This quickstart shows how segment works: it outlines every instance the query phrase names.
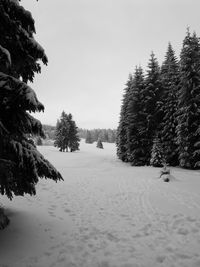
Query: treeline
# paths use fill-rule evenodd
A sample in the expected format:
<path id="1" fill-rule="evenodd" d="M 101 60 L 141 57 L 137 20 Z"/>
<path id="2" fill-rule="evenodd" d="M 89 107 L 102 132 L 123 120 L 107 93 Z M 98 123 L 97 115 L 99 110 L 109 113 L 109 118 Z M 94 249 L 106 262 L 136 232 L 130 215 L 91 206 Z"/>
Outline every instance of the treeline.
<path id="1" fill-rule="evenodd" d="M 78 133 L 79 131 L 79 137 L 82 138 L 86 139 L 87 144 L 88 143 L 92 143 L 98 141 L 99 137 L 100 138 L 102 142 L 115 143 L 116 139 L 116 130 L 114 129 L 94 129 L 90 130 L 84 129 L 79 128 Z"/>
<path id="2" fill-rule="evenodd" d="M 49 139 L 54 140 L 55 138 L 55 136 L 56 126 L 47 125 L 43 125 L 43 130 L 47 139 Z"/>
<path id="3" fill-rule="evenodd" d="M 183 42 L 179 61 L 177 58 L 171 44 L 169 44 L 167 50 L 164 61 L 160 67 L 153 51 L 151 55 L 146 73 L 145 74 L 141 66 L 137 66 L 133 74 L 130 74 L 124 92 L 121 109 L 119 125 L 117 131 L 117 155 L 122 161 L 129 162 L 135 166 L 149 165 L 158 166 L 165 164 L 187 168 L 195 169 L 200 167 L 200 41 L 195 32 L 192 35 L 188 30 Z"/>
<path id="4" fill-rule="evenodd" d="M 100 138 L 102 142 L 116 143 L 116 132 L 118 132 L 114 129 L 94 129 L 90 130 L 79 128 L 78 129 L 78 134 L 80 138 L 82 138 L 91 140 L 91 143 L 96 142 L 97 142 L 99 138 Z M 56 126 L 46 125 L 44 123 L 43 128 L 43 130 L 45 134 L 46 138 L 44 139 L 43 139 L 36 137 L 34 138 L 37 145 L 47 144 L 51 144 L 49 142 L 49 140 L 55 140 L 56 136 Z"/>

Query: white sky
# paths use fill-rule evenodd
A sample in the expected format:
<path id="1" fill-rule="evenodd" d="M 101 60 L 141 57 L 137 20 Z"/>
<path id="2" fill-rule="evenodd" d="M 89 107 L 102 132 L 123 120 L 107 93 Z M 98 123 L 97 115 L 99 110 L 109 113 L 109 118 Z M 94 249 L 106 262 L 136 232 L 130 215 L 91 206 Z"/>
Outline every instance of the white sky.
<path id="1" fill-rule="evenodd" d="M 161 64 L 163 60 L 169 40 L 178 56 L 186 33 L 186 27 L 190 26 L 191 31 L 196 31 L 200 36 L 200 0 L 194 0 L 41 0 L 37 1 L 31 0 L 22 0 L 21 4 L 32 13 L 36 24 L 36 39 L 44 48 L 49 59 L 48 67 L 42 65 L 42 73 L 36 76 L 35 81 L 31 86 L 35 91 L 39 99 L 45 106 L 44 114 L 35 115 L 42 123 L 54 125 L 63 110 L 68 113 L 72 113 L 78 127 L 87 128 L 116 128 L 118 124 L 122 95 L 129 73 L 134 71 L 136 65 L 141 64 L 145 71 L 152 49 Z"/>

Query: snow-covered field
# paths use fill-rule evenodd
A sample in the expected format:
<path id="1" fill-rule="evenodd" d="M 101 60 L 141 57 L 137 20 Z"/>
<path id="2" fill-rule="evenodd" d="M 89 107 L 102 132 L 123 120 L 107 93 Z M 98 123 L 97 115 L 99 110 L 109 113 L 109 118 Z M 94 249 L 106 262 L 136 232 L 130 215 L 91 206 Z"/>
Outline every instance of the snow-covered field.
<path id="1" fill-rule="evenodd" d="M 115 155 L 115 144 L 104 144 L 104 150 L 97 149 L 94 144 L 86 144 L 82 141 L 80 151 L 72 153 L 61 153 L 56 148 L 48 146 L 39 147 L 40 151 L 54 164 L 64 177 L 64 182 L 57 183 L 47 180 L 41 180 L 37 187 L 37 197 L 15 197 L 11 202 L 5 197 L 1 197 L 1 203 L 6 208 L 6 212 L 11 221 L 9 227 L 0 232 L 0 267 L 125 267 L 156 267 L 160 266 L 179 267 L 200 267 L 200 171 L 191 171 L 175 168 L 170 169 L 174 178 L 171 182 L 166 183 L 158 179 L 160 169 L 148 167 L 133 167 L 118 160 Z"/>

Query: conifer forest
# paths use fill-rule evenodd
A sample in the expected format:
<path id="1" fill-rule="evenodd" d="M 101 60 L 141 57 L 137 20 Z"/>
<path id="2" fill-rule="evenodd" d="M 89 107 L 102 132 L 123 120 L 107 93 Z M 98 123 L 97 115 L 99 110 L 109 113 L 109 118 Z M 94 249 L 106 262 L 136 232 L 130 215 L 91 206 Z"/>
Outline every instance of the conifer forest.
<path id="1" fill-rule="evenodd" d="M 134 166 L 142 166 L 146 165 L 159 166 L 166 164 L 172 166 L 178 166 L 191 169 L 199 169 L 200 165 L 200 40 L 196 33 L 191 34 L 189 28 L 183 42 L 180 59 L 177 58 L 171 44 L 169 43 L 163 63 L 159 66 L 158 61 L 154 53 L 151 53 L 146 73 L 141 66 L 136 66 L 133 74 L 130 74 L 124 92 L 121 109 L 119 125 L 117 131 L 117 154 L 120 159 L 125 162 L 129 162 Z"/>

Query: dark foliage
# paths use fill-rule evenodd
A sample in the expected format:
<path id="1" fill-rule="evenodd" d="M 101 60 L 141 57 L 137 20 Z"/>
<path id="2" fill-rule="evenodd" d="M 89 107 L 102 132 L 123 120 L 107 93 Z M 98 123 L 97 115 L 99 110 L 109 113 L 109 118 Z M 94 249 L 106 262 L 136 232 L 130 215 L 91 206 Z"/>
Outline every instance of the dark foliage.
<path id="1" fill-rule="evenodd" d="M 151 151 L 153 144 L 154 137 L 155 137 L 162 119 L 163 115 L 162 106 L 163 106 L 163 102 L 161 97 L 162 95 L 162 87 L 160 75 L 160 70 L 158 62 L 153 52 L 152 53 L 149 62 L 148 66 L 147 75 L 145 81 L 145 88 L 143 94 L 143 98 L 144 112 L 146 115 L 146 129 L 144 130 L 148 139 L 147 138 L 146 145 L 146 164 L 149 165 L 151 156 Z"/>
<path id="2" fill-rule="evenodd" d="M 190 168 L 194 169 L 200 167 L 200 43 L 198 38 L 195 33 L 192 36 L 189 31 L 188 31 L 186 36 L 184 40 L 180 58 L 180 88 L 178 96 L 178 119 L 177 134 L 177 138 L 179 153 L 179 163 L 181 167 Z"/>
<path id="3" fill-rule="evenodd" d="M 161 125 L 160 123 L 159 136 L 160 136 L 164 152 L 165 152 L 166 163 L 172 166 L 178 165 L 178 152 L 176 140 L 177 115 L 178 96 L 179 76 L 179 67 L 177 59 L 176 59 L 174 51 L 171 45 L 169 43 L 165 59 L 162 65 L 161 74 L 162 83 L 163 91 L 163 104 L 162 108 L 163 112 L 163 117 Z"/>
<path id="4" fill-rule="evenodd" d="M 79 150 L 79 142 L 80 140 L 78 136 L 78 129 L 74 120 L 73 119 L 71 114 L 67 114 L 63 111 L 61 115 L 61 116 L 60 120 L 57 121 L 54 145 L 59 148 L 61 152 L 68 151 L 72 152 L 78 150 Z"/>
<path id="5" fill-rule="evenodd" d="M 128 99 L 126 120 L 127 122 L 126 130 L 127 140 L 126 149 L 127 147 L 127 156 L 128 160 L 132 165 L 137 166 L 146 165 L 146 158 L 147 152 L 146 150 L 148 138 L 146 134 L 146 115 L 144 111 L 143 95 L 144 89 L 145 83 L 144 85 L 144 80 L 143 71 L 141 67 L 135 69 L 136 70 L 134 74 Z"/>
<path id="6" fill-rule="evenodd" d="M 42 47 L 36 42 L 33 36 L 35 31 L 33 19 L 30 12 L 27 11 L 16 2 L 8 0 L 0 1 L 0 95 L 0 193 L 5 194 L 11 199 L 15 195 L 23 195 L 26 193 L 32 195 L 36 193 L 35 186 L 39 178 L 50 178 L 56 181 L 62 179 L 60 174 L 37 150 L 33 142 L 29 138 L 30 135 L 37 135 L 44 137 L 41 123 L 29 114 L 31 112 L 39 112 L 44 110 L 44 107 L 38 100 L 35 93 L 26 83 L 33 80 L 35 73 L 40 72 L 40 65 L 37 60 L 42 60 L 43 64 L 47 64 L 47 58 Z"/>
<path id="7" fill-rule="evenodd" d="M 128 124 L 127 117 L 127 109 L 129 101 L 130 93 L 130 92 L 132 89 L 133 76 L 130 73 L 129 77 L 128 82 L 127 80 L 125 91 L 123 96 L 121 109 L 120 116 L 119 125 L 117 129 L 116 146 L 117 144 L 117 154 L 118 158 L 125 162 L 128 162 L 128 156 L 127 141 L 128 143 L 127 136 L 127 128 Z"/>

